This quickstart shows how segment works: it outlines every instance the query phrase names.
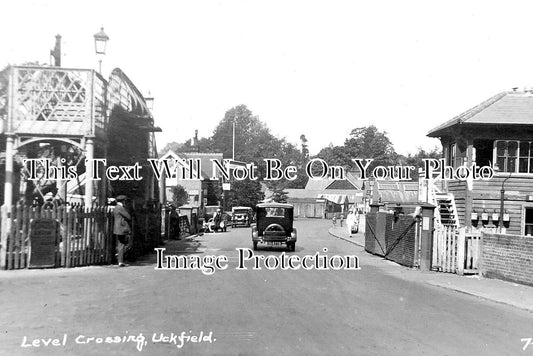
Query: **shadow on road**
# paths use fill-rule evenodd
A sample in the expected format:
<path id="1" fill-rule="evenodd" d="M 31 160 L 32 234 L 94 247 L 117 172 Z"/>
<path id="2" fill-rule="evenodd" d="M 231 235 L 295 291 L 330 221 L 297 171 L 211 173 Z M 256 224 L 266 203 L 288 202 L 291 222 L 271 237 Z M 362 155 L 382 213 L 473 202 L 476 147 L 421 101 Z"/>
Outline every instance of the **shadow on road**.
<path id="1" fill-rule="evenodd" d="M 165 254 L 178 255 L 185 255 L 200 254 L 204 253 L 206 246 L 205 236 L 192 236 L 183 238 L 180 240 L 166 240 L 163 245 L 158 246 L 157 248 L 165 248 Z M 154 251 L 140 257 L 135 261 L 128 263 L 132 266 L 150 266 L 155 265 L 157 261 L 157 256 L 154 248 Z"/>

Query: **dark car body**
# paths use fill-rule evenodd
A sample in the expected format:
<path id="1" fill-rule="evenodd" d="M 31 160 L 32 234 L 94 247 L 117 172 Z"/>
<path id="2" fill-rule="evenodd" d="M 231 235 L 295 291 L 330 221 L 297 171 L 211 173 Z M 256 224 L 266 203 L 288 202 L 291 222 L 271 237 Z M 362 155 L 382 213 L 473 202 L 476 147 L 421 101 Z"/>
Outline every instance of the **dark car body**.
<path id="1" fill-rule="evenodd" d="M 252 228 L 252 239 L 254 250 L 256 250 L 259 243 L 264 243 L 272 245 L 281 244 L 285 244 L 290 251 L 294 251 L 297 238 L 297 232 L 293 225 L 293 205 L 282 203 L 263 203 L 257 205 L 256 214 L 256 224 Z"/>
<path id="2" fill-rule="evenodd" d="M 244 207 L 240 206 L 241 207 L 233 207 L 232 210 L 232 227 L 239 226 L 245 226 L 249 227 L 251 225 L 252 219 L 252 212 L 253 214 L 252 208 L 248 207 Z"/>
<path id="3" fill-rule="evenodd" d="M 221 207 L 217 205 L 213 205 L 209 206 L 205 206 L 205 216 L 204 214 L 205 221 L 208 221 L 209 219 L 214 217 L 214 215 L 217 211 L 219 208 L 221 211 Z"/>
<path id="4" fill-rule="evenodd" d="M 230 219 L 228 214 L 222 211 L 222 207 L 215 205 L 210 206 L 205 206 L 204 215 L 204 224 L 207 229 L 206 232 L 216 231 L 222 231 L 227 232 L 227 227 L 231 219 Z M 215 215 L 218 211 L 220 215 L 219 219 L 215 219 Z"/>

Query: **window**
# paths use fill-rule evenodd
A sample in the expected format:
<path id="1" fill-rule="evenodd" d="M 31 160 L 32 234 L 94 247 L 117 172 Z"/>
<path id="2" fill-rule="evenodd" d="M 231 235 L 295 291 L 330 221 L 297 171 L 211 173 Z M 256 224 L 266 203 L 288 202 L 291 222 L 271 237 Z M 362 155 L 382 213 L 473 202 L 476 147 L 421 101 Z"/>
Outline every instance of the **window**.
<path id="1" fill-rule="evenodd" d="M 525 208 L 524 230 L 524 235 L 527 235 L 532 236 L 533 234 L 533 208 Z"/>
<path id="2" fill-rule="evenodd" d="M 462 152 L 459 147 L 456 143 L 449 145 L 449 156 L 448 165 L 453 167 L 456 168 L 466 164 L 466 161 L 465 152 Z"/>
<path id="3" fill-rule="evenodd" d="M 474 154 L 473 161 L 476 162 L 477 166 L 488 166 L 492 167 L 494 146 L 494 140 L 478 139 L 473 140 L 474 148 Z"/>
<path id="4" fill-rule="evenodd" d="M 529 173 L 533 173 L 533 142 L 525 141 L 503 141 L 495 141 L 495 155 L 496 169 L 502 172 Z"/>
<path id="5" fill-rule="evenodd" d="M 268 208 L 266 208 L 266 217 L 284 217 L 285 215 L 285 210 L 284 208 L 276 207 L 278 208 L 272 207 Z"/>
<path id="6" fill-rule="evenodd" d="M 450 144 L 449 147 L 449 159 L 447 163 L 450 166 L 454 167 L 455 163 L 456 155 L 456 145 L 454 144 Z"/>

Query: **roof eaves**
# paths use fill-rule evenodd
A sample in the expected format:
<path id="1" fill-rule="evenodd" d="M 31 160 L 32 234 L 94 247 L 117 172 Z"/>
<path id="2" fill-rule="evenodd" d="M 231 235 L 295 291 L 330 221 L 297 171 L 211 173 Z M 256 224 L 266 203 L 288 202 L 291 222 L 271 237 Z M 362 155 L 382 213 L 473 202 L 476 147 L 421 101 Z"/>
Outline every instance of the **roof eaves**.
<path id="1" fill-rule="evenodd" d="M 442 131 L 453 126 L 463 123 L 495 103 L 511 92 L 505 92 L 501 92 L 488 99 L 474 107 L 460 114 L 440 125 L 434 128 L 428 132 L 427 137 L 439 137 Z"/>

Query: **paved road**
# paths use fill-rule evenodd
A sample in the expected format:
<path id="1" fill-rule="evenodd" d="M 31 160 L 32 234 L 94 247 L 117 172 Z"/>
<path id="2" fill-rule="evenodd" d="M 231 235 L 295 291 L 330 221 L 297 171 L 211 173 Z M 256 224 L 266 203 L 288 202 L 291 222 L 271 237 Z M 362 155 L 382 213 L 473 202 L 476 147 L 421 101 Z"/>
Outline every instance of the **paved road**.
<path id="1" fill-rule="evenodd" d="M 328 235 L 329 222 L 320 220 L 301 220 L 296 222 L 299 232 L 295 255 L 302 256 L 319 252 L 325 255 L 356 255 L 360 257 L 361 270 L 251 270 L 237 270 L 237 247 L 251 247 L 249 228 L 240 228 L 224 233 L 205 235 L 193 243 L 168 243 L 165 253 L 203 256 L 208 255 L 228 256 L 229 268 L 207 275 L 198 270 L 155 270 L 155 254 L 146 260 L 128 268 L 100 267 L 54 270 L 0 272 L 1 328 L 0 355 L 48 354 L 97 355 L 204 355 L 524 355 L 533 354 L 533 345 L 523 351 L 521 338 L 533 338 L 533 316 L 528 312 L 417 282 L 405 280 L 388 270 L 401 268 L 364 253 L 361 248 Z M 179 348 L 182 331 L 185 336 L 203 333 L 204 341 L 196 343 L 189 341 Z M 281 255 L 283 249 L 270 247 L 256 253 L 260 255 Z"/>

